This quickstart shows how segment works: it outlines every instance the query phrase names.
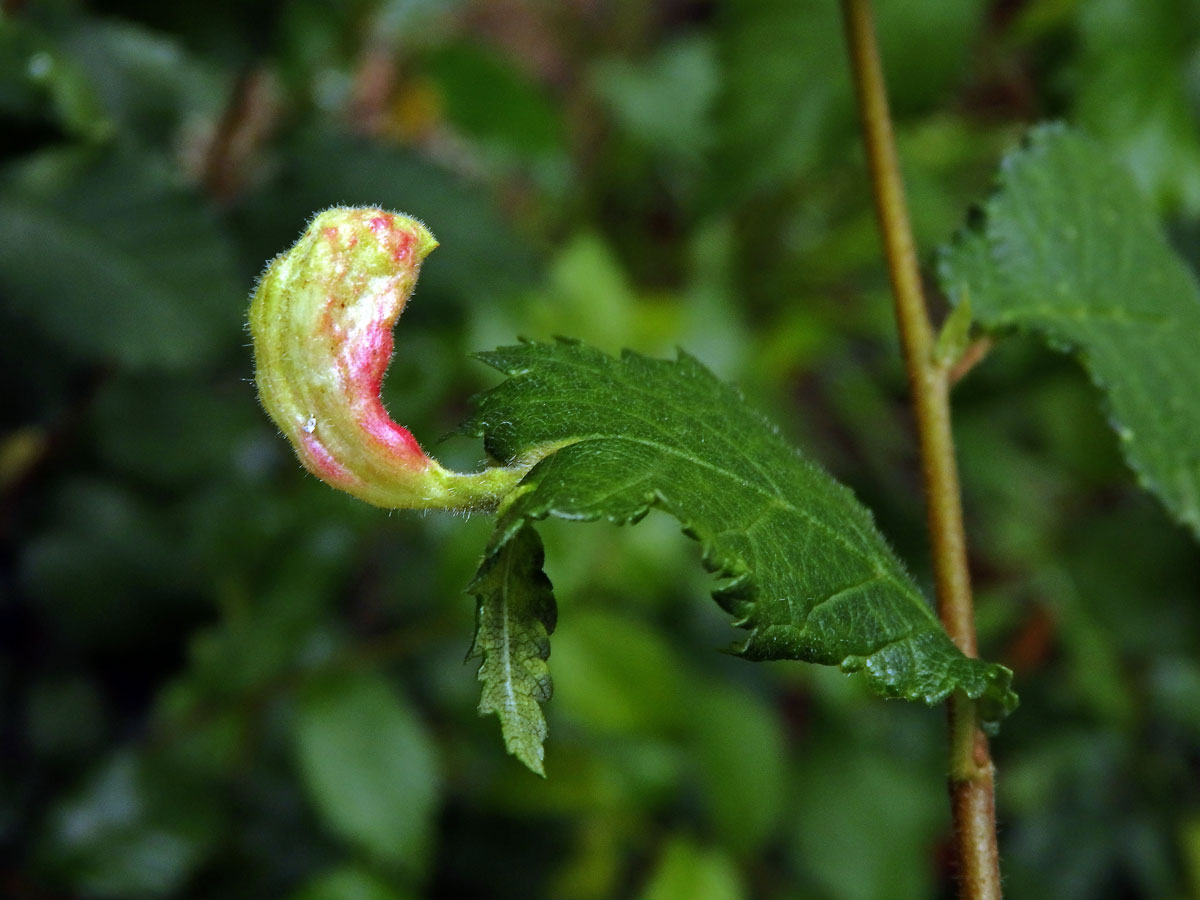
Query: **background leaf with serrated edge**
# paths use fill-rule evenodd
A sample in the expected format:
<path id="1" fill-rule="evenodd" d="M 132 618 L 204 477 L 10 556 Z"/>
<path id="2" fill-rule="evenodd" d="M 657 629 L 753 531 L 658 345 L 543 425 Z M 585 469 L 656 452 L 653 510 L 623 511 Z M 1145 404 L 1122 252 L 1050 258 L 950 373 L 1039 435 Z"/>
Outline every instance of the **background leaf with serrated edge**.
<path id="1" fill-rule="evenodd" d="M 549 636 L 555 628 L 556 607 L 551 585 L 541 569 L 544 556 L 540 538 L 532 527 L 523 527 L 486 559 L 469 589 L 478 599 L 477 625 L 471 656 L 483 656 L 478 676 L 484 687 L 479 707 L 480 714 L 495 713 L 499 718 L 507 748 L 530 769 L 543 775 L 543 744 L 547 729 L 539 704 L 548 701 L 553 690 L 546 661 L 550 653 Z"/>
<path id="2" fill-rule="evenodd" d="M 1200 393 L 1200 297 L 1195 280 L 1171 249 L 1129 174 L 1084 137 L 1056 124 L 1034 129 L 1025 145 L 1002 163 L 997 192 L 986 205 L 982 227 L 963 231 L 941 257 L 940 276 L 944 289 L 954 300 L 968 294 L 976 320 L 988 328 L 1032 330 L 1057 349 L 1075 353 L 1107 398 L 1110 423 L 1119 436 L 1124 455 L 1143 486 L 1160 498 L 1170 512 L 1200 537 L 1200 410 L 1194 400 Z"/>
<path id="3" fill-rule="evenodd" d="M 505 462 L 541 456 L 501 515 L 485 567 L 527 530 L 527 521 L 548 517 L 634 523 L 655 507 L 672 514 L 703 547 L 705 566 L 725 580 L 713 596 L 749 633 L 739 653 L 754 660 L 797 659 L 865 671 L 870 688 L 884 696 L 939 702 L 956 689 L 983 700 L 984 717 L 995 722 L 1015 706 L 1008 669 L 963 656 L 950 641 L 925 600 L 853 494 L 786 444 L 770 424 L 746 405 L 738 393 L 684 353 L 675 361 L 657 360 L 626 352 L 619 360 L 576 342 L 528 343 L 480 355 L 509 378 L 479 399 L 479 412 L 464 428 L 483 437 L 490 455 Z"/>

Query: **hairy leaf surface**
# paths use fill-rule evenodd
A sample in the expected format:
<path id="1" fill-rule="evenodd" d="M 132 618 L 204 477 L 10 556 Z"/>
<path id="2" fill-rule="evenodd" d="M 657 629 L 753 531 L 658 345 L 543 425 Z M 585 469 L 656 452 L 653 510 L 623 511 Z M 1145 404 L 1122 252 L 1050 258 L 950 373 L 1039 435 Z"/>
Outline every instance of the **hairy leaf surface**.
<path id="1" fill-rule="evenodd" d="M 754 660 L 796 659 L 864 671 L 871 688 L 880 695 L 937 703 L 957 689 L 984 700 L 985 715 L 994 722 L 1015 706 L 1008 669 L 963 656 L 945 634 L 932 610 L 853 494 L 799 454 L 736 393 L 686 353 L 669 362 L 626 352 L 619 360 L 575 342 L 528 343 L 483 354 L 481 358 L 510 377 L 479 400 L 479 412 L 465 428 L 483 437 L 490 455 L 507 463 L 539 458 L 503 510 L 483 568 L 495 568 L 514 542 L 524 541 L 529 521 L 548 517 L 634 523 L 654 507 L 673 515 L 702 546 L 704 565 L 723 579 L 714 596 L 748 633 L 738 652 Z"/>
<path id="2" fill-rule="evenodd" d="M 1200 296 L 1195 279 L 1172 249 L 1128 173 L 1087 139 L 1058 125 L 1036 128 L 1025 146 L 1003 162 L 997 191 L 987 204 L 981 226 L 963 231 L 942 256 L 940 272 L 943 288 L 956 301 L 968 296 L 976 320 L 990 329 L 1014 328 L 1038 333 L 1057 349 L 1074 353 L 1106 396 L 1110 422 L 1141 485 L 1158 496 L 1172 514 L 1200 537 L 1200 408 L 1194 402 L 1200 391 Z"/>

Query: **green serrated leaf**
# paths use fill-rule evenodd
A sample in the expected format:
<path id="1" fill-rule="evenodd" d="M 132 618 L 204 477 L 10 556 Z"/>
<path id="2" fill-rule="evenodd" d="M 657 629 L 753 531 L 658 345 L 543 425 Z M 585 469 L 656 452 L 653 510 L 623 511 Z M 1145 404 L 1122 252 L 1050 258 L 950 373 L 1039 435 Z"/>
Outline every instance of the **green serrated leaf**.
<path id="1" fill-rule="evenodd" d="M 523 481 L 500 519 L 489 553 L 495 559 L 535 520 L 546 517 L 633 523 L 655 507 L 672 515 L 702 544 L 704 565 L 724 580 L 713 596 L 749 633 L 738 652 L 753 660 L 797 659 L 864 671 L 871 687 L 881 695 L 937 703 L 957 689 L 982 700 L 985 718 L 995 722 L 1016 705 L 1008 669 L 963 656 L 945 634 L 928 604 L 875 527 L 871 515 L 846 488 L 796 453 L 739 395 L 686 353 L 673 362 L 625 353 L 619 360 L 575 342 L 527 343 L 480 356 L 510 377 L 479 400 L 479 411 L 466 429 L 484 437 L 489 454 L 502 461 L 544 455 Z"/>
<path id="2" fill-rule="evenodd" d="M 479 709 L 481 715 L 495 713 L 499 718 L 507 750 L 533 771 L 544 776 L 543 745 L 548 730 L 540 705 L 551 698 L 552 685 L 546 661 L 550 651 L 549 637 L 556 623 L 556 606 L 550 583 L 542 571 L 544 555 L 541 541 L 533 527 L 521 527 L 494 554 L 488 555 L 468 590 L 478 597 L 476 634 L 470 655 L 483 657 L 477 678 L 484 684 Z"/>
<path id="3" fill-rule="evenodd" d="M 1028 330 L 1043 336 L 1053 348 L 1076 354 L 1096 385 L 1105 391 L 1111 425 L 1118 434 L 1124 455 L 1144 487 L 1160 498 L 1170 512 L 1200 537 L 1200 409 L 1194 400 L 1200 393 L 1200 292 L 1191 273 L 1170 248 L 1149 207 L 1126 172 L 1088 139 L 1057 124 L 1034 129 L 1026 145 L 1003 162 L 997 192 L 987 204 L 981 226 L 963 232 L 943 254 L 939 271 L 943 287 L 952 298 L 969 290 L 975 318 L 987 328 Z"/>

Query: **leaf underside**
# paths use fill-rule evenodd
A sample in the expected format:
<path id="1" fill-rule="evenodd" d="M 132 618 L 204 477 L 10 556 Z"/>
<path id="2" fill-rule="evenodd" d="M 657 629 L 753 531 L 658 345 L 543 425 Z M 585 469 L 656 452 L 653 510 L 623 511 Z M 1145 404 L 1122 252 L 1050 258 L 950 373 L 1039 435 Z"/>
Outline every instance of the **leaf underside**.
<path id="1" fill-rule="evenodd" d="M 967 296 L 976 321 L 992 330 L 1018 329 L 1037 333 L 1056 349 L 1075 354 L 1106 398 L 1109 419 L 1127 460 L 1143 487 L 1159 497 L 1170 513 L 1200 538 L 1200 408 L 1194 402 L 1200 391 L 1200 291 L 1192 274 L 1171 248 L 1128 173 L 1086 138 L 1057 124 L 1035 128 L 1025 146 L 1003 161 L 996 191 L 985 207 L 981 224 L 962 232 L 942 255 L 939 272 L 944 291 L 956 302 Z"/>
<path id="2" fill-rule="evenodd" d="M 543 744 L 548 730 L 539 704 L 549 701 L 553 689 L 546 661 L 550 651 L 549 637 L 556 623 L 556 605 L 549 580 L 542 571 L 543 551 L 540 538 L 532 527 L 520 527 L 504 544 L 486 558 L 468 590 L 478 598 L 476 634 L 469 657 L 482 657 L 478 678 L 483 684 L 479 714 L 495 713 L 500 719 L 503 737 L 510 752 L 534 772 L 543 774 Z"/>
<path id="3" fill-rule="evenodd" d="M 489 455 L 505 464 L 540 459 L 512 494 L 500 517 L 477 582 L 492 586 L 481 603 L 480 624 L 503 619 L 496 596 L 548 595 L 548 583 L 540 581 L 540 545 L 529 547 L 530 522 L 547 517 L 632 524 L 656 507 L 680 520 L 685 533 L 702 543 L 703 564 L 721 580 L 713 596 L 748 633 L 736 652 L 752 660 L 795 659 L 863 671 L 870 687 L 882 696 L 938 703 L 956 689 L 980 700 L 985 719 L 995 723 L 1016 705 L 1007 668 L 963 656 L 945 634 L 931 608 L 852 493 L 798 453 L 730 387 L 685 353 L 674 361 L 650 359 L 627 351 L 618 359 L 578 343 L 562 340 L 555 343 L 526 343 L 479 355 L 508 378 L 478 400 L 478 412 L 463 430 L 484 438 Z M 529 747 L 545 733 L 540 717 L 500 712 L 509 749 L 528 761 Z M 495 633 L 476 640 L 483 652 L 484 705 L 491 710 L 506 687 L 496 674 L 507 664 L 492 661 Z M 524 664 L 546 659 L 536 614 L 523 616 Z M 525 588 L 495 586 L 521 577 L 532 580 Z M 545 599 L 521 602 L 530 610 L 547 609 Z M 539 685 L 545 671 L 532 664 Z"/>

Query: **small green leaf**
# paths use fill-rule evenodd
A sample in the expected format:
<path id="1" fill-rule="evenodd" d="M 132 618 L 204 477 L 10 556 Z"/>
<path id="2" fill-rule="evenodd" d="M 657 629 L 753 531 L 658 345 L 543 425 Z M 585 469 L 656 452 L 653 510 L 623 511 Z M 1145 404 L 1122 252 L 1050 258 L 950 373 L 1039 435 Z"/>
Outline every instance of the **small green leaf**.
<path id="1" fill-rule="evenodd" d="M 1200 393 L 1200 292 L 1191 273 L 1169 246 L 1146 201 L 1141 197 L 1128 174 L 1087 138 L 1053 124 L 1033 130 L 1025 146 L 1002 163 L 997 192 L 987 203 L 981 226 L 963 231 L 943 255 L 939 272 L 945 292 L 957 299 L 968 289 L 976 319 L 988 328 L 1029 330 L 1042 336 L 1053 348 L 1074 353 L 1106 396 L 1110 422 L 1141 485 L 1160 498 L 1172 515 L 1200 536 L 1200 409 L 1194 401 Z"/>
<path id="2" fill-rule="evenodd" d="M 550 700 L 552 685 L 546 661 L 550 651 L 549 636 L 555 628 L 556 606 L 550 583 L 542 571 L 544 555 L 540 539 L 533 527 L 521 528 L 496 554 L 487 557 L 468 590 L 478 597 L 476 634 L 470 655 L 483 657 L 478 676 L 483 685 L 479 714 L 495 713 L 499 717 L 507 750 L 537 774 L 544 776 L 543 744 L 548 730 L 539 704 Z"/>
<path id="3" fill-rule="evenodd" d="M 944 367 L 952 366 L 962 357 L 968 346 L 972 315 L 969 296 L 965 293 L 958 304 L 953 307 L 938 333 L 933 353 L 935 364 Z"/>
<path id="4" fill-rule="evenodd" d="M 465 429 L 484 437 L 489 454 L 502 461 L 540 459 L 509 499 L 488 552 L 489 566 L 528 531 L 527 522 L 545 517 L 635 523 L 654 507 L 668 512 L 703 546 L 703 563 L 724 581 L 713 596 L 749 633 L 738 652 L 753 660 L 796 659 L 864 671 L 871 687 L 880 695 L 938 703 L 956 689 L 983 700 L 984 717 L 995 722 L 1016 705 L 1008 669 L 963 656 L 948 638 L 922 595 L 852 493 L 798 454 L 734 391 L 687 354 L 674 361 L 655 360 L 627 352 L 618 360 L 575 342 L 529 343 L 484 354 L 481 358 L 510 377 L 480 399 L 478 413 Z"/>
<path id="5" fill-rule="evenodd" d="M 308 883 L 300 890 L 291 896 L 291 900 L 406 900 L 413 894 L 400 890 L 377 875 L 359 866 L 350 865 L 321 874 Z"/>
<path id="6" fill-rule="evenodd" d="M 335 673 L 310 683 L 300 699 L 294 734 L 301 774 L 316 808 L 330 830 L 378 860 L 400 866 L 408 873 L 419 873 L 426 864 L 429 833 L 436 804 L 437 784 L 436 762 L 430 740 L 415 713 L 380 675 L 367 673 L 345 674 Z"/>
<path id="7" fill-rule="evenodd" d="M 738 870 L 727 854 L 718 849 L 705 848 L 684 837 L 674 837 L 666 846 L 641 896 L 643 900 L 740 900 L 746 896 Z"/>

